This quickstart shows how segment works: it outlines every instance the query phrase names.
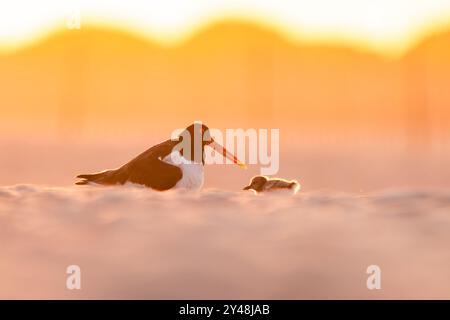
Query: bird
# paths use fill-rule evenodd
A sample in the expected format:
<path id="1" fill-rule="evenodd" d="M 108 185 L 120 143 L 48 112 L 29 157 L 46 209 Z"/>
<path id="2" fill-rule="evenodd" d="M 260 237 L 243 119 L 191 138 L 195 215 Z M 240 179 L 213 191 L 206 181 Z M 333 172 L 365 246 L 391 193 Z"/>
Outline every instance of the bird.
<path id="1" fill-rule="evenodd" d="M 240 161 L 212 138 L 208 127 L 200 122 L 196 122 L 189 126 L 173 139 L 169 139 L 148 149 L 127 163 L 118 168 L 90 174 L 82 174 L 78 175 L 76 185 L 86 185 L 90 184 L 107 185 L 124 185 L 129 183 L 144 186 L 159 191 L 165 191 L 171 189 L 183 189 L 198 190 L 202 188 L 204 179 L 203 167 L 205 163 L 205 157 L 204 150 L 206 146 L 212 147 L 216 151 L 220 153 L 241 167 L 246 169 L 246 165 Z"/>
<path id="2" fill-rule="evenodd" d="M 243 190 L 252 190 L 256 193 L 268 192 L 281 191 L 287 191 L 293 194 L 296 194 L 300 188 L 300 184 L 295 180 L 291 180 L 289 181 L 284 179 L 278 178 L 269 178 L 265 176 L 256 176 L 251 179 L 250 184 L 244 187 Z"/>

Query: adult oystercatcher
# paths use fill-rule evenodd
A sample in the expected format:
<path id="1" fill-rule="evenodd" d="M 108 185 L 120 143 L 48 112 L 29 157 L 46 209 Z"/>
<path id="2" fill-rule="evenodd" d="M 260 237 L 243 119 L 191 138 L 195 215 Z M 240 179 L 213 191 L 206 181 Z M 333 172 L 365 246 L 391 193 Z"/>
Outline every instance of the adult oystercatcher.
<path id="1" fill-rule="evenodd" d="M 117 169 L 107 170 L 98 173 L 90 174 L 81 174 L 76 177 L 81 180 L 75 183 L 78 185 L 97 184 L 104 185 L 122 185 L 129 183 L 141 185 L 160 191 L 168 190 L 173 188 L 198 189 L 202 188 L 204 177 L 203 168 L 205 161 L 205 146 L 213 147 L 212 148 L 241 167 L 246 167 L 237 158 L 218 143 L 214 141 L 210 135 L 209 128 L 202 124 L 197 122 L 188 127 L 175 139 L 170 139 L 152 147 L 136 157 L 129 162 Z"/>

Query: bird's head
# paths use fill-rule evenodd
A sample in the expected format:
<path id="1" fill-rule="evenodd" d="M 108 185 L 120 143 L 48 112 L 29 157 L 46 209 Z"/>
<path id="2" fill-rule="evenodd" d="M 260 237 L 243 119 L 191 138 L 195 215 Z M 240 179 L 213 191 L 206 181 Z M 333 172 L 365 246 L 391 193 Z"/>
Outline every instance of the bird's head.
<path id="1" fill-rule="evenodd" d="M 209 128 L 205 125 L 200 122 L 195 122 L 189 126 L 181 133 L 179 137 L 181 142 L 182 141 L 188 137 L 189 137 L 191 145 L 197 143 L 203 147 L 212 143 L 213 141 L 212 137 L 211 137 Z"/>
<path id="2" fill-rule="evenodd" d="M 262 176 L 256 176 L 254 177 L 253 177 L 249 185 L 243 188 L 243 190 L 253 190 L 257 192 L 259 192 L 263 190 L 265 184 L 268 180 L 266 177 Z"/>
<path id="3" fill-rule="evenodd" d="M 205 163 L 205 157 L 204 150 L 205 146 L 209 146 L 236 164 L 243 168 L 246 168 L 246 165 L 239 161 L 235 155 L 231 153 L 224 147 L 213 139 L 210 132 L 210 129 L 205 125 L 200 122 L 195 122 L 182 131 L 179 137 L 179 142 L 184 143 L 180 152 L 187 159 L 199 163 Z M 188 150 L 191 152 L 186 152 Z"/>

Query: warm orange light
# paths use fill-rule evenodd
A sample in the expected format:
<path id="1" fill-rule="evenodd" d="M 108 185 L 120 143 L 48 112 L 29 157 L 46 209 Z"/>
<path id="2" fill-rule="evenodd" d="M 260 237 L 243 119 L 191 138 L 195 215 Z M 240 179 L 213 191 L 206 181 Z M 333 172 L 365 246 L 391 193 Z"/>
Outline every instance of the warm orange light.
<path id="1" fill-rule="evenodd" d="M 386 0 L 372 1 L 355 0 L 283 1 L 230 1 L 226 0 L 218 1 L 199 0 L 195 1 L 107 1 L 70 1 L 59 4 L 49 0 L 42 1 L 13 1 L 3 6 L 0 12 L 0 50 L 4 51 L 16 49 L 38 40 L 53 30 L 65 28 L 67 19 L 79 13 L 81 25 L 98 25 L 126 29 L 164 45 L 177 45 L 189 38 L 200 29 L 205 27 L 216 21 L 230 18 L 254 22 L 271 27 L 293 41 L 322 42 L 342 42 L 388 55 L 400 55 L 427 33 L 448 24 L 450 20 L 450 1 L 399 0 L 395 1 Z"/>

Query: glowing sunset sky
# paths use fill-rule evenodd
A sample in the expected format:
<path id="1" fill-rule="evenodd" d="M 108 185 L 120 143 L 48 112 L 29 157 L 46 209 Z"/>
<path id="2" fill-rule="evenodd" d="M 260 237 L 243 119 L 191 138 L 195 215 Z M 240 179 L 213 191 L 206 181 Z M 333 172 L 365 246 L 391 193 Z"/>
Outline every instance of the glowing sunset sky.
<path id="1" fill-rule="evenodd" d="M 126 1 L 114 0 L 104 1 L 82 0 L 62 1 L 58 2 L 49 0 L 16 0 L 1 4 L 0 14 L 0 48 L 6 49 L 17 48 L 46 34 L 50 31 L 64 26 L 68 15 L 72 12 L 80 11 L 82 24 L 98 24 L 125 28 L 163 43 L 171 44 L 185 39 L 206 24 L 221 18 L 236 18 L 259 22 L 274 27 L 291 39 L 301 39 L 305 41 L 337 41 L 342 40 L 384 53 L 399 53 L 406 49 L 425 33 L 447 25 L 450 20 L 450 0 L 339 0 L 287 0 L 283 1 L 269 0 L 200 0 L 190 1 L 180 0 L 158 1 L 130 0 Z"/>

